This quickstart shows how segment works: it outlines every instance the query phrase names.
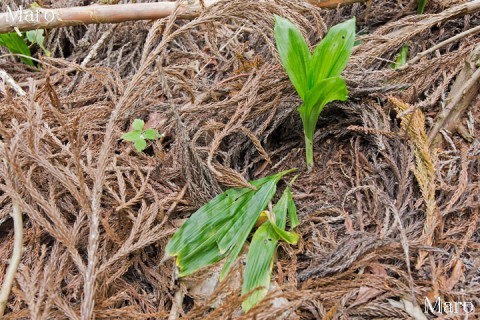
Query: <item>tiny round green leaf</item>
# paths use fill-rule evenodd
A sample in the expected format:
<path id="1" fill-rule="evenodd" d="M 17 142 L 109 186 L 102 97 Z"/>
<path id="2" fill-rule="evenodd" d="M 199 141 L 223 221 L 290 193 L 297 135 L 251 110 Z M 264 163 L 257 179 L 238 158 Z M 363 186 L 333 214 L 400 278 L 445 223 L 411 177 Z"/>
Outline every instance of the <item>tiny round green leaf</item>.
<path id="1" fill-rule="evenodd" d="M 133 123 L 132 124 L 133 129 L 136 130 L 142 130 L 144 127 L 144 121 L 140 119 L 135 119 Z"/>
<path id="2" fill-rule="evenodd" d="M 134 146 L 137 151 L 142 151 L 146 148 L 147 144 L 145 140 L 141 139 L 134 141 Z"/>
<path id="3" fill-rule="evenodd" d="M 143 132 L 143 136 L 147 139 L 152 140 L 156 139 L 158 136 L 157 137 L 157 132 L 153 129 L 148 129 Z"/>

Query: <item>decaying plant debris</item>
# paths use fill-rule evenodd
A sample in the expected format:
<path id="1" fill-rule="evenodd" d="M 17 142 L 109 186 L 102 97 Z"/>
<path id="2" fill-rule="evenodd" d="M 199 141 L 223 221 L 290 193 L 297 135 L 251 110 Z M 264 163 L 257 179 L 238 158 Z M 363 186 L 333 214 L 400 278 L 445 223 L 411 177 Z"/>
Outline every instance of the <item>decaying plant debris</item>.
<path id="1" fill-rule="evenodd" d="M 431 47 L 480 24 L 480 4 L 437 0 L 428 2 L 425 15 L 416 15 L 416 2 L 381 0 L 324 11 L 303 1 L 223 1 L 203 12 L 196 20 L 184 21 L 173 16 L 157 21 L 52 29 L 46 44 L 54 58 L 41 57 L 42 71 L 36 72 L 2 55 L 0 66 L 27 94 L 22 98 L 7 80 L 0 93 L 0 136 L 2 140 L 0 170 L 0 283 L 13 249 L 12 200 L 24 211 L 24 252 L 7 309 L 7 319 L 121 318 L 136 319 L 159 318 L 178 317 L 188 319 L 276 319 L 285 314 L 302 319 L 400 319 L 414 317 L 412 309 L 397 307 L 409 301 L 421 306 L 426 298 L 442 297 L 447 301 L 472 301 L 480 313 L 480 232 L 480 143 L 476 137 L 471 143 L 445 130 L 438 130 L 443 138 L 440 148 L 427 150 L 412 133 L 428 131 L 436 122 L 454 82 L 480 40 L 473 32 L 396 71 L 389 66 L 404 43 L 410 46 L 410 59 Z M 328 106 L 321 116 L 315 138 L 315 170 L 301 173 L 293 188 L 301 223 L 298 229 L 301 239 L 297 247 L 281 246 L 273 277 L 278 287 L 263 303 L 242 315 L 240 289 L 221 284 L 209 299 L 193 299 L 187 290 L 181 306 L 174 304 L 175 293 L 187 288 L 175 280 L 173 261 L 163 261 L 165 244 L 189 213 L 229 186 L 246 186 L 247 181 L 292 167 L 305 168 L 301 121 L 295 109 L 300 103 L 276 56 L 273 34 L 273 14 L 293 20 L 314 45 L 330 26 L 356 15 L 360 44 L 354 48 L 352 59 L 344 73 L 350 92 L 349 101 Z M 137 117 L 166 135 L 141 154 L 118 138 Z M 478 133 L 480 117 L 477 96 L 458 120 L 474 138 Z M 83 0 L 42 1 L 55 7 L 83 5 Z M 213 309 L 210 303 L 225 295 L 229 296 Z M 422 151 L 435 156 L 425 163 Z M 283 303 L 271 305 L 280 296 Z"/>

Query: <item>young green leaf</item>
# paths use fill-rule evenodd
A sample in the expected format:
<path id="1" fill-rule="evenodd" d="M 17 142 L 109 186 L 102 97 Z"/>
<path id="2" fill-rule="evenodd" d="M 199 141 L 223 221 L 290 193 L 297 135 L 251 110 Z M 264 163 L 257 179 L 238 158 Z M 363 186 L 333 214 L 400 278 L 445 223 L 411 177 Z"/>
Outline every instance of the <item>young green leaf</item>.
<path id="1" fill-rule="evenodd" d="M 326 79 L 325 79 L 317 83 L 317 85 L 307 96 L 306 100 L 298 110 L 300 114 L 303 123 L 306 146 L 306 151 L 307 163 L 309 167 L 313 166 L 313 137 L 317 121 L 321 112 L 327 103 L 336 100 L 344 101 L 347 97 L 347 90 L 346 85 L 343 79 L 339 77 L 335 77 Z"/>
<path id="2" fill-rule="evenodd" d="M 396 59 L 395 63 L 393 63 L 391 64 L 391 68 L 396 69 L 406 64 L 408 56 L 409 46 L 407 45 L 403 45 Z"/>
<path id="3" fill-rule="evenodd" d="M 263 299 L 266 295 L 270 284 L 271 274 L 276 247 L 280 237 L 273 227 L 274 225 L 280 230 L 284 231 L 286 224 L 286 217 L 289 205 L 289 196 L 290 190 L 288 186 L 283 193 L 282 196 L 273 209 L 275 221 L 268 220 L 259 227 L 253 236 L 247 256 L 246 261 L 246 266 L 244 272 L 244 280 L 242 286 L 242 294 L 246 294 L 256 289 L 242 304 L 242 308 L 246 311 L 250 309 Z"/>
<path id="4" fill-rule="evenodd" d="M 316 48 L 313 54 L 310 62 L 308 76 L 309 88 L 315 88 L 320 81 L 328 78 L 340 76 L 346 66 L 354 45 L 355 39 L 355 16 L 353 18 L 332 27 Z"/>
<path id="5" fill-rule="evenodd" d="M 134 144 L 135 149 L 140 152 L 144 150 L 146 148 L 147 144 L 145 140 L 143 139 L 139 139 L 135 141 Z"/>
<path id="6" fill-rule="evenodd" d="M 275 15 L 275 22 L 274 33 L 278 52 L 282 63 L 288 75 L 290 80 L 301 98 L 305 99 L 308 90 L 307 77 L 307 72 L 311 55 L 307 44 L 299 30 L 295 26 L 295 25 L 285 18 Z"/>
<path id="7" fill-rule="evenodd" d="M 429 0 L 420 0 L 418 1 L 417 14 L 423 14 L 425 7 L 428 1 Z"/>
<path id="8" fill-rule="evenodd" d="M 14 54 L 21 54 L 28 57 L 21 57 L 20 58 L 26 65 L 34 66 L 33 60 L 26 58 L 31 57 L 31 53 L 29 48 L 22 37 L 15 32 L 10 33 L 0 34 L 0 45 L 6 46 L 9 51 Z"/>
<path id="9" fill-rule="evenodd" d="M 140 119 L 135 119 L 133 123 L 132 124 L 132 128 L 135 130 L 143 130 L 144 126 L 144 121 Z"/>
<path id="10" fill-rule="evenodd" d="M 141 131 L 133 130 L 135 131 L 128 132 L 122 135 L 121 138 L 122 140 L 134 142 L 135 141 L 142 139 L 141 135 Z"/>
<path id="11" fill-rule="evenodd" d="M 143 136 L 147 139 L 152 140 L 154 140 L 158 137 L 158 133 L 153 129 L 147 129 L 143 132 Z"/>
<path id="12" fill-rule="evenodd" d="M 290 222 L 290 228 L 292 229 L 298 226 L 300 224 L 299 223 L 297 215 L 296 207 L 291 190 L 289 189 L 291 188 L 287 188 L 286 190 L 288 197 L 288 211 Z"/>

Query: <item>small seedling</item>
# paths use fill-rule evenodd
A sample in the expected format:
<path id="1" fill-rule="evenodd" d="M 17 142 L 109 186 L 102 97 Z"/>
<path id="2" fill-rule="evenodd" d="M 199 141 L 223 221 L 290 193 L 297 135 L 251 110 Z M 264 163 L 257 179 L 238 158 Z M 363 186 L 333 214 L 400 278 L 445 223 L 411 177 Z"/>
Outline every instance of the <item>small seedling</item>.
<path id="1" fill-rule="evenodd" d="M 346 65 L 351 54 L 355 38 L 355 17 L 331 28 L 327 34 L 318 45 L 312 55 L 302 35 L 295 25 L 288 20 L 279 16 L 275 16 L 275 26 L 274 31 L 278 52 L 283 66 L 303 103 L 298 109 L 303 123 L 306 148 L 306 161 L 309 169 L 313 168 L 313 138 L 316 125 L 320 114 L 326 104 L 335 100 L 345 101 L 348 94 L 345 82 L 340 76 Z"/>
<path id="2" fill-rule="evenodd" d="M 136 150 L 140 152 L 146 148 L 147 144 L 147 140 L 154 140 L 162 137 L 162 134 L 160 134 L 155 130 L 150 128 L 148 129 L 144 129 L 145 124 L 143 120 L 139 119 L 135 119 L 132 125 L 132 130 L 122 135 L 121 138 L 122 140 L 133 142 Z"/>
<path id="3" fill-rule="evenodd" d="M 166 256 L 175 256 L 180 278 L 189 275 L 202 268 L 226 258 L 226 261 L 218 277 L 223 280 L 236 260 L 259 218 L 263 213 L 267 218 L 255 232 L 247 256 L 242 289 L 242 295 L 256 289 L 241 305 L 246 312 L 266 296 L 269 286 L 274 256 L 278 240 L 283 239 L 288 243 L 295 244 L 298 240 L 298 235 L 292 231 L 285 231 L 287 212 L 290 220 L 290 230 L 298 225 L 298 220 L 292 195 L 289 186 L 285 190 L 281 198 L 271 211 L 265 210 L 276 193 L 276 186 L 279 180 L 294 170 L 288 170 L 251 182 L 256 190 L 245 188 L 230 189 L 219 195 L 199 209 L 180 227 L 166 246 Z"/>

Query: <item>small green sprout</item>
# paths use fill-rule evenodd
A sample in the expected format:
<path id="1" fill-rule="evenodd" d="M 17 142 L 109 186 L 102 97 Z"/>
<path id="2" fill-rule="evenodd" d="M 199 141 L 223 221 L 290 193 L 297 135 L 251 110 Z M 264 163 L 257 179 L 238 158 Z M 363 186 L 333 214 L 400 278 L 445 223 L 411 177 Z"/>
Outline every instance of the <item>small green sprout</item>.
<path id="1" fill-rule="evenodd" d="M 419 0 L 418 3 L 417 10 L 417 14 L 423 14 L 425 7 L 428 1 L 429 0 Z"/>
<path id="2" fill-rule="evenodd" d="M 394 63 L 391 64 L 391 68 L 393 69 L 397 69 L 406 64 L 407 62 L 408 54 L 409 50 L 409 46 L 407 45 L 403 45 Z"/>
<path id="3" fill-rule="evenodd" d="M 226 261 L 219 275 L 220 281 L 225 278 L 240 253 L 260 216 L 265 215 L 268 219 L 261 224 L 254 234 L 247 256 L 243 278 L 242 295 L 255 290 L 242 304 L 243 309 L 247 311 L 263 299 L 268 291 L 276 248 L 279 240 L 283 240 L 290 244 L 296 244 L 300 236 L 291 230 L 298 225 L 298 219 L 291 191 L 287 186 L 282 196 L 270 212 L 266 210 L 276 192 L 276 186 L 280 179 L 294 170 L 293 169 L 250 182 L 256 190 L 245 188 L 230 189 L 217 196 L 199 209 L 181 226 L 170 240 L 166 248 L 166 256 L 176 257 L 176 264 L 179 269 L 179 276 L 184 277 L 225 258 Z M 290 221 L 290 231 L 286 231 L 286 219 L 288 213 Z"/>
<path id="4" fill-rule="evenodd" d="M 133 130 L 122 135 L 121 138 L 123 140 L 133 142 L 136 150 L 140 152 L 146 148 L 147 144 L 147 140 L 154 140 L 162 137 L 162 134 L 160 134 L 155 130 L 150 128 L 144 130 L 144 126 L 145 124 L 143 120 L 139 119 L 135 119 L 132 125 Z"/>
<path id="5" fill-rule="evenodd" d="M 348 93 L 345 82 L 340 76 L 346 65 L 351 54 L 355 38 L 355 17 L 331 28 L 327 34 L 318 45 L 312 55 L 305 40 L 295 25 L 285 18 L 275 15 L 275 24 L 274 33 L 277 47 L 281 62 L 303 103 L 298 110 L 303 123 L 306 148 L 306 160 L 309 171 L 313 166 L 313 138 L 316 125 L 320 114 L 326 104 L 335 100 L 346 101 Z"/>

